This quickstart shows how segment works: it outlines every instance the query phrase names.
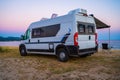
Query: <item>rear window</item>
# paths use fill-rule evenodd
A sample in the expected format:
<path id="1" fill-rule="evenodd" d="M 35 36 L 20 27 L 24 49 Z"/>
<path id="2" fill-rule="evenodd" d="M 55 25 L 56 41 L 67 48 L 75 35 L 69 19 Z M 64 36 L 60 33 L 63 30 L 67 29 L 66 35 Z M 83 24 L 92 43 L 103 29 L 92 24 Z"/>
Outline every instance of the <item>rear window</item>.
<path id="1" fill-rule="evenodd" d="M 87 26 L 88 30 L 88 33 L 94 33 L 94 26 L 90 25 Z"/>
<path id="2" fill-rule="evenodd" d="M 80 34 L 81 33 L 85 33 L 85 25 L 82 24 L 78 24 L 78 33 Z"/>
<path id="3" fill-rule="evenodd" d="M 77 28 L 78 26 L 78 33 L 81 34 L 94 34 L 95 32 L 95 28 L 94 24 L 84 23 L 78 23 Z"/>

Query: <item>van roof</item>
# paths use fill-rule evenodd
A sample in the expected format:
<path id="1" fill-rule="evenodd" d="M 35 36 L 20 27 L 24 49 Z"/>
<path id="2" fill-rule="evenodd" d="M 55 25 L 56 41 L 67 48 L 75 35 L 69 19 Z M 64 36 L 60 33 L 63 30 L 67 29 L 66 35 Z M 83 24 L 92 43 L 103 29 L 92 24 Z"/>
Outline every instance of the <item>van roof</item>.
<path id="1" fill-rule="evenodd" d="M 59 23 L 72 21 L 74 18 L 73 19 L 73 14 L 71 14 L 67 15 L 69 14 L 57 17 L 44 20 L 40 21 L 38 21 L 31 23 L 29 27 L 34 28 L 34 27 L 43 26 L 51 25 L 55 24 L 59 24 Z"/>
<path id="2" fill-rule="evenodd" d="M 31 23 L 29 27 L 34 28 L 40 26 L 45 26 L 49 25 L 58 24 L 64 22 L 68 22 L 73 20 L 74 19 L 74 15 L 80 12 L 81 11 L 87 14 L 86 10 L 82 9 L 78 9 L 70 11 L 68 14 L 61 16 L 60 16 L 53 18 L 48 19 L 35 22 Z M 87 17 L 91 17 L 92 16 L 93 17 L 96 24 L 96 28 L 99 29 L 105 28 L 109 28 L 110 26 L 106 24 L 92 15 Z"/>

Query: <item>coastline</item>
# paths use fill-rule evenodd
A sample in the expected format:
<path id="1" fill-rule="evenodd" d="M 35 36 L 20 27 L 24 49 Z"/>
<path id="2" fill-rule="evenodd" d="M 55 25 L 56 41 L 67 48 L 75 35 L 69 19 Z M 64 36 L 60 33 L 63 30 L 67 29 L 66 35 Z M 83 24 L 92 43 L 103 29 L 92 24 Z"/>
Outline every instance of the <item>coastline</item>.
<path id="1" fill-rule="evenodd" d="M 13 46 L 16 47 L 14 46 L 19 47 L 19 45 L 21 41 L 0 41 L 0 46 Z M 110 40 L 110 45 L 111 49 L 119 50 L 120 48 L 120 40 L 112 40 L 111 42 Z M 109 45 L 109 41 L 105 40 L 100 40 L 102 41 L 98 41 L 99 46 L 98 47 L 100 50 L 102 47 L 102 43 L 108 43 Z"/>

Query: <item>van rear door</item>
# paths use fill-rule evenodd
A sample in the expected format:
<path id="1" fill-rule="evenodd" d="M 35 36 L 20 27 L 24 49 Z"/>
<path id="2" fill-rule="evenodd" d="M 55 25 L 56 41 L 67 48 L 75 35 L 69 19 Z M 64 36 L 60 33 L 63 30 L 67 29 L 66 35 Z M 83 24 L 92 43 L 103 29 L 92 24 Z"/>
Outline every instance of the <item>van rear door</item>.
<path id="1" fill-rule="evenodd" d="M 94 24 L 84 23 L 79 23 L 77 24 L 78 34 L 78 41 L 79 49 L 86 49 L 95 48 L 96 45 L 95 40 L 95 25 Z"/>

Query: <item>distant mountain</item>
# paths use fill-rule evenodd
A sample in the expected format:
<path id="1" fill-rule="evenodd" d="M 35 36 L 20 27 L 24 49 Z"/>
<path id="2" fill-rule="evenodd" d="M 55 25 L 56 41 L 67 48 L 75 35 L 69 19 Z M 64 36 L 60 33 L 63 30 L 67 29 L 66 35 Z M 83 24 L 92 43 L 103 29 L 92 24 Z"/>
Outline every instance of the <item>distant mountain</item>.
<path id="1" fill-rule="evenodd" d="M 20 41 L 20 37 L 4 37 L 0 36 L 0 41 Z"/>

